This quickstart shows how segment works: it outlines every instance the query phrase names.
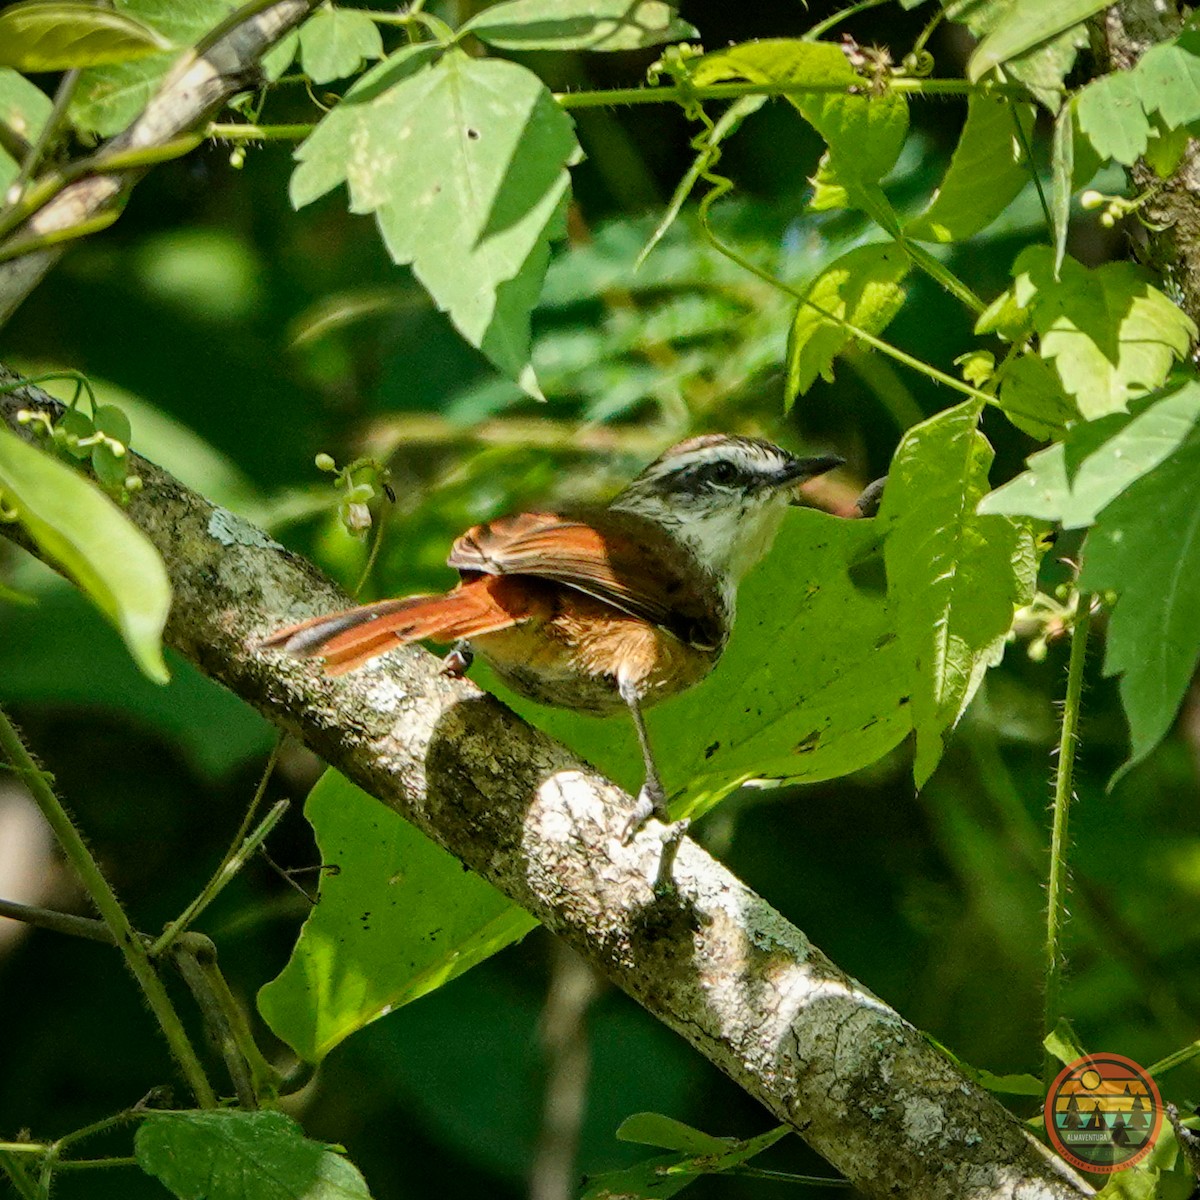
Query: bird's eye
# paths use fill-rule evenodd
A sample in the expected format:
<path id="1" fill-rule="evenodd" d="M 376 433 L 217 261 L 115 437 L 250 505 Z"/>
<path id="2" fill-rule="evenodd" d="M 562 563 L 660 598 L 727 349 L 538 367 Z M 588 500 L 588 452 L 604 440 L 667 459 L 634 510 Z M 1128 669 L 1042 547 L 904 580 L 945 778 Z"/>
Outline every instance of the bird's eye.
<path id="1" fill-rule="evenodd" d="M 709 469 L 709 479 L 718 484 L 727 485 L 736 481 L 738 475 L 737 468 L 731 463 L 727 461 L 721 461 L 712 465 Z"/>

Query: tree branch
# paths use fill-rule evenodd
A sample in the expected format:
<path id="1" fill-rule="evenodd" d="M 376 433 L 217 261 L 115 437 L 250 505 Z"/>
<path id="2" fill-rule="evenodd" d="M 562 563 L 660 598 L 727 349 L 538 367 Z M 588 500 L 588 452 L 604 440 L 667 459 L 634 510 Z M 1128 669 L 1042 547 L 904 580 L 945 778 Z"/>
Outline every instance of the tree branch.
<path id="1" fill-rule="evenodd" d="M 196 495 L 157 467 L 137 458 L 129 465 L 145 482 L 128 507 L 129 517 L 159 546 L 173 581 L 174 602 L 166 639 L 180 652 L 438 842 L 540 920 L 798 1132 L 869 1197 L 1075 1199 L 1089 1188 L 1042 1148 L 991 1096 L 968 1080 L 909 1023 L 832 963 L 799 931 L 691 840 L 684 840 L 675 864 L 676 896 L 654 897 L 659 842 L 647 832 L 625 847 L 618 836 L 632 800 L 613 784 L 467 681 L 446 678 L 433 655 L 411 647 L 344 678 L 327 678 L 316 665 L 249 649 L 254 640 L 283 624 L 348 603 L 346 596 L 307 562 L 274 543 L 263 531 Z M 62 407 L 36 388 L 0 396 L 0 418 L 26 439 L 33 436 L 15 417 L 21 407 L 58 413 Z"/>
<path id="2" fill-rule="evenodd" d="M 44 246 L 0 264 L 0 323 L 1 327 L 65 251 L 63 235 L 80 226 L 88 226 L 99 216 L 113 214 L 146 168 L 104 170 L 106 156 L 150 151 L 171 143 L 182 134 L 200 129 L 231 95 L 246 89 L 264 52 L 308 15 L 320 0 L 281 0 L 269 7 L 251 6 L 251 14 L 196 53 L 185 55 L 171 71 L 136 120 L 92 155 L 97 170 L 67 184 L 11 233 L 10 241 Z"/>

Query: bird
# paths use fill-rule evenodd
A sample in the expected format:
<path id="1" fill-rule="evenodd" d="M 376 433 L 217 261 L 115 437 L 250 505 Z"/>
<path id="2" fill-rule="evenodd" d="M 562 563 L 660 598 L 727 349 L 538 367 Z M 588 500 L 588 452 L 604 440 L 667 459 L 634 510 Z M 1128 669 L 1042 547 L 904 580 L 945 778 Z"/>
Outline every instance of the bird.
<path id="1" fill-rule="evenodd" d="M 700 682 L 713 670 L 728 641 L 735 619 L 737 584 L 770 548 L 789 504 L 800 503 L 799 484 L 844 464 L 839 456 L 797 457 L 770 441 L 750 436 L 708 434 L 689 438 L 667 449 L 603 507 L 555 512 L 523 512 L 476 525 L 455 540 L 446 563 L 460 573 L 459 584 L 446 593 L 384 600 L 305 620 L 272 633 L 257 645 L 304 659 L 321 657 L 326 674 L 341 676 L 402 645 L 423 641 L 454 646 L 443 662 L 447 674 L 462 675 L 477 653 L 512 691 L 542 704 L 599 716 L 628 710 L 643 758 L 644 782 L 621 832 L 625 843 L 653 816 L 669 824 L 665 794 L 644 719 L 643 710 Z"/>

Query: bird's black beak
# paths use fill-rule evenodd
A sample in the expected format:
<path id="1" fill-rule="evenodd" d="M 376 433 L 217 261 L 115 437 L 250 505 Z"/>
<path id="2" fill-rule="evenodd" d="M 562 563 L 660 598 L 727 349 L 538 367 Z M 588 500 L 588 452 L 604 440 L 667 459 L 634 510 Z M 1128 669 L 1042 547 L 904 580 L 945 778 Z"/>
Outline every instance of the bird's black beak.
<path id="1" fill-rule="evenodd" d="M 808 480 L 844 465 L 845 460 L 838 455 L 823 455 L 814 457 L 793 459 L 778 475 L 778 486 L 791 491 L 793 504 L 804 503 L 798 492 L 799 485 Z"/>

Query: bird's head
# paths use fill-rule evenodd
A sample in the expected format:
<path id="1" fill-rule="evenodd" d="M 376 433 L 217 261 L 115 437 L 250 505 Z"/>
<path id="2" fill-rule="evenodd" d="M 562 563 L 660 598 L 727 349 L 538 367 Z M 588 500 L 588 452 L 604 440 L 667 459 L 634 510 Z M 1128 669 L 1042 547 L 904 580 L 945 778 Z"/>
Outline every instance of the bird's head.
<path id="1" fill-rule="evenodd" d="M 843 464 L 841 458 L 830 455 L 802 459 L 763 439 L 720 434 L 691 438 L 668 449 L 625 488 L 612 502 L 613 508 L 635 512 L 659 524 L 687 542 L 705 565 L 734 582 L 769 549 L 787 506 L 797 502 L 799 484 Z"/>

